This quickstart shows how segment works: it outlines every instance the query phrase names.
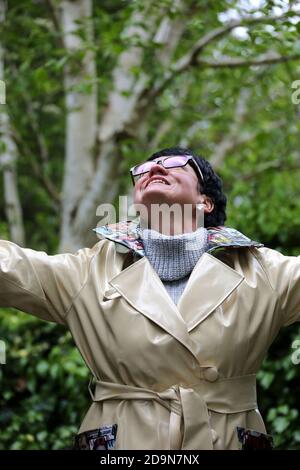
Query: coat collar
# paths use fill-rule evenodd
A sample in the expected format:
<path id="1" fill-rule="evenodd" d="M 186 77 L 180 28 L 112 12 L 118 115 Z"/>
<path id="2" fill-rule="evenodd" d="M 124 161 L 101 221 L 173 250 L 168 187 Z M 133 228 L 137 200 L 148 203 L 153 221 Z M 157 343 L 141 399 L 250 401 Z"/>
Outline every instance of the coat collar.
<path id="1" fill-rule="evenodd" d="M 262 246 L 257 242 L 253 241 L 235 229 L 224 227 L 216 227 L 208 229 L 208 236 L 209 248 L 198 261 L 190 277 L 178 304 L 175 305 L 157 274 L 145 255 L 142 242 L 138 235 L 138 222 L 122 222 L 117 224 L 98 227 L 95 231 L 103 238 L 113 241 L 126 252 L 130 251 L 137 255 L 139 259 L 122 270 L 109 281 L 111 288 L 104 294 L 107 299 L 121 296 L 135 309 L 174 337 L 201 362 L 203 355 L 202 345 L 192 339 L 190 332 L 215 311 L 218 306 L 243 282 L 244 276 L 211 254 L 220 249 L 225 249 L 229 247 L 241 247 Z"/>
<path id="2" fill-rule="evenodd" d="M 208 253 L 204 253 L 199 260 L 190 277 L 178 304 L 175 305 L 157 274 L 145 256 L 123 270 L 109 281 L 111 288 L 105 296 L 108 300 L 121 296 L 137 311 L 174 337 L 200 361 L 203 355 L 203 345 L 193 339 L 190 333 L 194 329 L 215 311 L 218 306 L 243 282 L 244 276 Z"/>
<path id="3" fill-rule="evenodd" d="M 102 238 L 108 239 L 124 247 L 124 251 L 130 251 L 139 257 L 145 256 L 145 253 L 142 241 L 139 235 L 139 223 L 137 219 L 133 221 L 126 221 L 108 225 L 101 226 L 94 229 L 95 232 Z M 217 227 L 212 227 L 208 228 L 208 248 L 207 252 L 211 254 L 217 250 L 232 247 L 249 247 L 253 246 L 257 247 L 264 246 L 260 243 L 252 240 L 237 230 L 229 227 L 221 226 Z"/>

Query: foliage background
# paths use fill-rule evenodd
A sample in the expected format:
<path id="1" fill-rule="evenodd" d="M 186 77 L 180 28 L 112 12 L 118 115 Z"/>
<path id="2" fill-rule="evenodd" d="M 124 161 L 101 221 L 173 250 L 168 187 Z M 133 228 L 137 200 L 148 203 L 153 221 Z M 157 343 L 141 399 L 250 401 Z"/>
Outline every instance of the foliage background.
<path id="1" fill-rule="evenodd" d="M 133 121 L 119 134 L 115 143 L 119 153 L 119 170 L 112 180 L 121 194 L 129 190 L 128 167 L 158 149 L 179 144 L 191 147 L 207 157 L 222 176 L 228 200 L 228 219 L 226 223 L 270 247 L 289 255 L 300 256 L 300 155 L 299 151 L 300 105 L 292 102 L 292 82 L 300 78 L 299 60 L 286 60 L 254 66 L 250 63 L 271 52 L 286 57 L 300 53 L 299 19 L 291 15 L 282 21 L 266 25 L 258 23 L 235 34 L 231 33 L 208 45 L 203 59 L 221 60 L 225 57 L 244 59 L 244 66 L 208 66 L 192 63 L 185 73 L 178 73 L 150 106 L 139 115 L 141 122 L 137 131 Z M 140 12 L 142 26 L 147 14 L 155 16 L 157 24 L 165 16 L 184 25 L 180 40 L 172 55 L 172 63 L 187 53 L 199 38 L 239 14 L 255 17 L 257 11 L 264 15 L 281 14 L 283 8 L 292 7 L 294 2 L 186 1 L 184 13 L 169 0 L 153 1 L 146 13 L 144 2 L 123 0 L 93 2 L 93 13 L 94 41 L 85 37 L 84 20 L 78 21 L 78 36 L 83 38 L 83 47 L 72 54 L 59 43 L 61 33 L 53 27 L 53 7 L 59 7 L 60 2 L 10 0 L 1 32 L 1 40 L 5 55 L 5 74 L 7 86 L 7 106 L 18 156 L 15 163 L 18 190 L 21 203 L 27 246 L 53 254 L 59 250 L 62 213 L 60 200 L 66 169 L 64 160 L 67 110 L 65 102 L 64 77 L 66 64 L 71 64 L 75 73 L 87 53 L 92 50 L 95 55 L 97 78 L 93 83 L 97 88 L 97 111 L 99 120 L 106 108 L 114 85 L 113 74 L 119 58 L 137 38 L 126 38 L 123 32 L 134 11 Z M 0 368 L 0 449 L 62 449 L 71 447 L 73 437 L 89 405 L 88 372 L 68 333 L 62 327 L 44 322 L 12 309 L 0 309 L 0 339 L 5 339 L 7 347 L 7 364 Z M 259 404 L 269 432 L 273 434 L 277 448 L 300 449 L 300 367 L 293 364 L 291 360 L 293 339 L 300 339 L 300 328 L 295 325 L 282 331 L 272 346 L 259 374 Z M 143 72 L 151 86 L 173 66 L 156 58 L 163 47 L 152 36 L 142 46 L 143 59 L 139 66 L 130 70 L 138 81 Z M 5 197 L 0 197 L 0 237 L 11 239 Z M 79 92 L 88 96 L 91 92 L 91 80 L 87 75 L 80 83 Z M 49 194 L 48 181 L 54 185 L 57 200 Z M 4 182 L 0 180 L 0 195 L 4 194 Z"/>

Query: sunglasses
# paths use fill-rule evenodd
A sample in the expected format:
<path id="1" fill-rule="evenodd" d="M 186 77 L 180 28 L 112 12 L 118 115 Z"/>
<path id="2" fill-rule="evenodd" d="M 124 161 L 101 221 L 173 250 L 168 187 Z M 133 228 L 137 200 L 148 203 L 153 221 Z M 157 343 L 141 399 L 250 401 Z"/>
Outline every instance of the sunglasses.
<path id="1" fill-rule="evenodd" d="M 188 163 L 192 166 L 196 173 L 201 179 L 204 184 L 203 175 L 200 168 L 192 156 L 179 155 L 181 156 L 169 156 L 142 163 L 135 166 L 130 169 L 133 185 L 145 174 L 149 172 L 153 166 L 159 164 L 168 169 L 173 168 L 185 167 Z"/>

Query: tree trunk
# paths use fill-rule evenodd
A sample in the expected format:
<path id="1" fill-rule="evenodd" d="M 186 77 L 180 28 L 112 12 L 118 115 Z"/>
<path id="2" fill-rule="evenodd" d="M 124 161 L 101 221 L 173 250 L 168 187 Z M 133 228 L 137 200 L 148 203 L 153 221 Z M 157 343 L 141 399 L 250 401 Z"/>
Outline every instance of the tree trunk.
<path id="1" fill-rule="evenodd" d="M 0 135 L 4 150 L 0 153 L 0 166 L 3 170 L 4 182 L 4 193 L 5 209 L 9 227 L 10 235 L 10 239 L 14 242 L 22 246 L 25 246 L 25 236 L 21 205 L 18 191 L 15 160 L 16 161 L 17 155 L 17 150 L 12 135 L 9 117 L 6 104 L 0 104 Z M 0 79 L 2 80 L 4 76 L 4 51 L 0 44 Z M 0 24 L 5 21 L 5 9 L 6 5 L 4 0 L 0 0 Z"/>
<path id="2" fill-rule="evenodd" d="M 98 130 L 98 138 L 100 146 L 94 175 L 89 188 L 80 200 L 73 218 L 69 227 L 73 234 L 73 250 L 85 245 L 90 245 L 98 241 L 91 229 L 97 224 L 96 207 L 101 203 L 113 203 L 119 191 L 119 170 L 122 157 L 118 140 L 122 132 L 126 132 L 126 126 L 132 121 L 137 101 L 145 86 L 146 78 L 144 74 L 136 78 L 132 72 L 132 67 L 141 67 L 143 58 L 143 47 L 130 46 L 120 56 L 113 74 L 113 90 L 108 97 L 108 104 L 101 118 Z M 125 32 L 128 39 L 132 36 L 139 36 L 141 43 L 146 43 L 153 32 L 152 18 L 145 20 L 140 17 L 140 13 L 134 13 Z M 145 23 L 145 27 L 141 27 L 142 19 Z M 62 243 L 61 248 L 66 247 Z"/>
<path id="3" fill-rule="evenodd" d="M 82 39 L 75 34 L 79 26 L 78 22 L 83 21 L 85 26 L 85 31 L 88 39 L 92 40 L 93 34 L 91 22 L 92 10 L 92 0 L 62 1 L 62 22 L 65 46 L 69 54 L 73 56 L 65 68 L 65 95 L 67 111 L 64 178 L 62 196 L 62 210 L 61 235 L 59 251 L 73 251 L 82 245 L 82 240 L 73 229 L 73 225 L 79 205 L 89 187 L 94 170 L 93 155 L 95 148 L 97 117 L 97 96 L 95 80 L 96 76 L 94 54 L 90 51 L 85 52 L 83 60 L 78 64 L 78 60 L 74 63 L 74 55 L 83 48 Z M 88 81 L 91 87 L 90 93 L 81 92 L 78 88 Z"/>
<path id="4" fill-rule="evenodd" d="M 143 116 L 136 116 L 140 98 L 147 85 L 147 77 L 143 72 L 136 78 L 132 72 L 132 67 L 142 70 L 142 64 L 144 56 L 144 46 L 152 38 L 163 47 L 157 58 L 165 65 L 170 62 L 170 59 L 183 31 L 183 27 L 179 27 L 178 22 L 164 19 L 160 23 L 156 32 L 157 17 L 142 15 L 141 12 L 134 12 L 124 33 L 129 42 L 132 37 L 139 37 L 139 46 L 129 46 L 120 56 L 117 64 L 113 73 L 113 91 L 109 94 L 108 104 L 102 116 L 99 127 L 98 136 L 100 147 L 95 174 L 90 189 L 80 202 L 72 230 L 80 237 L 80 243 L 90 245 L 98 241 L 91 229 L 96 226 L 98 221 L 96 214 L 97 206 L 102 203 L 113 203 L 119 192 L 120 167 L 122 159 L 122 153 L 120 149 L 123 136 L 134 128 L 137 138 L 140 130 L 140 126 L 144 121 Z"/>

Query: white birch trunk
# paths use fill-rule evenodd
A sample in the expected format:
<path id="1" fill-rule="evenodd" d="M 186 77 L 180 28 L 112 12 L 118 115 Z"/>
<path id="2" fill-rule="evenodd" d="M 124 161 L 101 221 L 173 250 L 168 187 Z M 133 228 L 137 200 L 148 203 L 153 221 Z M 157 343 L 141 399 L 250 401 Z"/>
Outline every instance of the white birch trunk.
<path id="1" fill-rule="evenodd" d="M 9 118 L 7 111 L 7 104 L 0 104 L 0 137 L 3 144 L 4 150 L 0 155 L 0 167 L 3 171 L 4 181 L 4 193 L 5 209 L 9 227 L 10 235 L 10 239 L 14 242 L 22 246 L 25 244 L 25 235 L 22 212 L 18 190 L 16 170 L 15 162 L 17 157 L 17 151 L 15 143 L 12 137 Z M 0 44 L 0 80 L 4 80 L 4 68 L 3 49 Z M 6 3 L 4 0 L 0 0 L 0 24 L 5 20 L 5 14 Z"/>
<path id="2" fill-rule="evenodd" d="M 138 135 L 145 119 L 137 114 L 139 107 L 139 100 L 147 84 L 147 76 L 142 72 L 137 79 L 132 72 L 132 67 L 141 68 L 144 54 L 143 47 L 130 46 L 120 56 L 113 74 L 113 90 L 109 96 L 108 105 L 102 117 L 99 127 L 98 137 L 101 145 L 95 175 L 90 190 L 81 202 L 77 213 L 77 217 L 74 226 L 76 233 L 82 234 L 82 238 L 91 243 L 98 241 L 89 230 L 97 224 L 96 209 L 100 203 L 113 203 L 118 194 L 119 184 L 118 169 L 121 163 L 122 157 L 119 147 L 118 139 L 122 132 L 130 131 Z M 154 41 L 164 46 L 158 55 L 158 59 L 165 65 L 170 62 L 170 58 L 180 39 L 183 29 L 179 27 L 178 23 L 165 18 L 161 21 L 157 31 L 155 31 L 155 18 L 151 17 L 145 19 L 140 13 L 134 13 L 124 35 L 130 40 L 131 36 L 138 36 L 140 44 L 145 44 L 154 36 Z"/>
<path id="3" fill-rule="evenodd" d="M 81 242 L 85 241 L 89 244 L 95 243 L 97 239 L 91 230 L 97 223 L 96 209 L 100 203 L 113 203 L 118 194 L 119 184 L 118 170 L 122 156 L 118 144 L 118 135 L 123 132 L 132 120 L 139 97 L 143 90 L 146 83 L 146 77 L 143 73 L 137 79 L 132 72 L 132 67 L 141 67 L 143 58 L 143 47 L 130 46 L 120 56 L 113 74 L 113 91 L 109 94 L 108 104 L 102 116 L 98 131 L 100 146 L 95 173 L 90 188 L 80 202 L 72 230 L 80 237 Z M 134 13 L 124 35 L 130 40 L 131 36 L 139 36 L 141 43 L 147 43 L 153 31 L 152 18 L 147 19 L 145 27 L 141 27 L 142 18 L 139 13 Z"/>
<path id="4" fill-rule="evenodd" d="M 89 187 L 94 170 L 93 153 L 95 146 L 97 119 L 97 95 L 95 81 L 96 75 L 94 54 L 90 51 L 87 51 L 83 60 L 81 70 L 76 74 L 68 64 L 65 69 L 65 91 L 67 111 L 64 178 L 62 196 L 62 213 L 60 251 L 73 251 L 82 246 L 83 241 L 73 229 L 74 220 L 79 205 Z M 93 33 L 90 19 L 92 15 L 92 0 L 79 0 L 71 1 L 62 1 L 62 24 L 64 35 L 65 46 L 69 53 L 74 53 L 83 47 L 82 40 L 74 33 L 78 28 L 77 21 L 82 20 L 86 21 L 86 29 L 88 37 L 92 39 Z M 88 78 L 92 84 L 92 92 L 88 94 L 77 91 L 76 88 Z"/>
<path id="5" fill-rule="evenodd" d="M 97 241 L 92 229 L 98 223 L 96 214 L 97 206 L 102 203 L 113 203 L 119 192 L 119 176 L 118 172 L 122 158 L 119 144 L 122 140 L 122 134 L 135 128 L 137 136 L 139 132 L 139 127 L 144 120 L 142 116 L 137 116 L 140 98 L 147 85 L 147 76 L 142 72 L 137 78 L 131 70 L 141 68 L 144 55 L 143 45 L 151 39 L 164 46 L 158 54 L 157 59 L 166 66 L 169 62 L 173 52 L 177 45 L 183 30 L 178 23 L 163 18 L 156 32 L 157 18 L 142 16 L 142 12 L 134 12 L 123 35 L 129 43 L 132 37 L 139 37 L 139 46 L 129 45 L 120 56 L 112 76 L 113 80 L 113 89 L 108 98 L 108 104 L 103 113 L 98 129 L 98 139 L 100 146 L 93 175 L 93 165 L 87 150 L 89 138 L 93 141 L 92 135 L 88 133 L 88 129 L 95 130 L 94 118 L 91 123 L 91 115 L 95 114 L 96 97 L 89 105 L 81 100 L 80 96 L 76 95 L 76 104 L 81 110 L 68 115 L 65 178 L 63 192 L 63 218 L 60 251 L 73 251 L 85 245 L 91 245 Z M 67 1 L 63 2 L 63 27 L 69 41 L 65 43 L 70 50 L 80 47 L 80 40 L 67 34 L 73 30 L 76 18 L 87 15 L 91 5 L 88 0 L 80 0 L 73 2 Z M 66 82 L 72 84 L 81 78 L 70 74 L 66 70 Z M 70 106 L 74 100 L 74 93 L 70 93 L 66 87 L 66 98 Z M 86 57 L 86 64 L 91 66 L 94 73 L 94 60 L 91 55 Z M 86 110 L 93 108 L 92 114 Z M 84 140 L 85 148 L 81 147 Z"/>

